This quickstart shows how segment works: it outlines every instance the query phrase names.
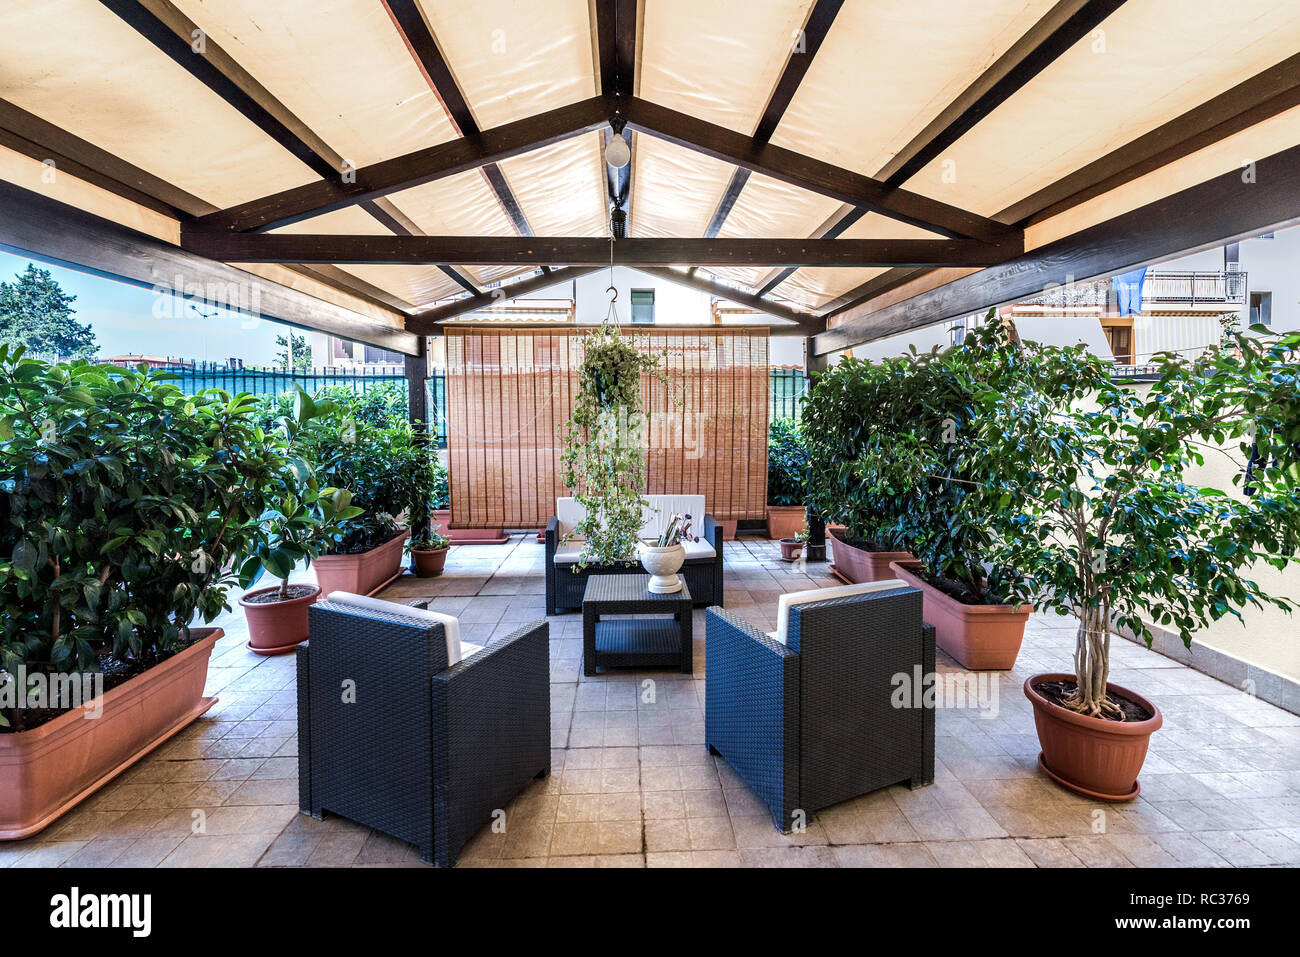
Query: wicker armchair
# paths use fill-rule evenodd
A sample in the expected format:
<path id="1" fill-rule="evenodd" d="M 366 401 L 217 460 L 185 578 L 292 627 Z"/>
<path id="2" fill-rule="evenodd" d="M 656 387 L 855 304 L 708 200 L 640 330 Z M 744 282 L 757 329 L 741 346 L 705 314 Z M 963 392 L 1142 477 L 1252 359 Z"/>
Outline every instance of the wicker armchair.
<path id="1" fill-rule="evenodd" d="M 815 811 L 894 783 L 907 782 L 914 789 L 934 782 L 934 710 L 923 705 L 925 691 L 934 681 L 935 651 L 934 629 L 922 622 L 922 597 L 920 591 L 896 581 L 782 596 L 785 620 L 779 633 L 767 635 L 734 614 L 712 608 L 706 612 L 706 741 L 711 753 L 720 754 L 768 807 L 779 831 L 788 832 L 800 818 L 806 823 Z M 920 684 L 905 707 L 893 706 L 900 674 L 904 682 Z"/>
<path id="2" fill-rule="evenodd" d="M 452 867 L 465 843 L 533 779 L 550 774 L 549 625 L 541 620 L 483 646 L 459 646 L 454 618 L 445 626 L 415 607 L 371 600 L 371 607 L 341 604 L 337 594 L 310 607 L 309 641 L 297 649 L 300 809 L 318 820 L 326 810 L 417 845 L 423 862 Z"/>

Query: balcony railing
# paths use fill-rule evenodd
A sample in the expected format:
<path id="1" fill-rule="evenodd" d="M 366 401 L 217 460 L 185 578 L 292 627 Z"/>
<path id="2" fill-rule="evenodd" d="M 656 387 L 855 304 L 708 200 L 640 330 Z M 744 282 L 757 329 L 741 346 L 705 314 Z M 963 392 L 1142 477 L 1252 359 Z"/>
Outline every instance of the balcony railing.
<path id="1" fill-rule="evenodd" d="M 1197 272 L 1149 271 L 1146 276 L 1142 294 L 1144 302 L 1157 303 L 1174 303 L 1194 305 L 1244 304 L 1246 298 L 1247 272 Z"/>

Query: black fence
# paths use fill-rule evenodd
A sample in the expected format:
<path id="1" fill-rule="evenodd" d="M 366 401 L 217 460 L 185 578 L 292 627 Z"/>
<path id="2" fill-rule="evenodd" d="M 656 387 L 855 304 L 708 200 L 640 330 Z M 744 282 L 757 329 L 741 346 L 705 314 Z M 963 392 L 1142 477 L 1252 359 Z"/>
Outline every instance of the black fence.
<path id="1" fill-rule="evenodd" d="M 771 418 L 801 418 L 804 400 L 808 389 L 807 377 L 802 370 L 791 368 L 773 368 L 770 373 Z"/>
<path id="2" fill-rule="evenodd" d="M 294 371 L 201 363 L 180 362 L 163 368 L 177 377 L 176 384 L 187 394 L 194 394 L 205 389 L 221 389 L 231 393 L 247 392 L 256 395 L 276 395 L 302 388 L 312 395 L 325 388 L 344 387 L 360 394 L 379 385 L 397 384 L 405 389 L 406 380 L 401 366 L 367 370 L 324 368 Z M 770 374 L 772 418 L 800 418 L 807 389 L 807 378 L 801 369 L 773 368 Z M 428 405 L 440 446 L 446 448 L 446 378 L 442 372 L 436 372 L 427 379 Z"/>

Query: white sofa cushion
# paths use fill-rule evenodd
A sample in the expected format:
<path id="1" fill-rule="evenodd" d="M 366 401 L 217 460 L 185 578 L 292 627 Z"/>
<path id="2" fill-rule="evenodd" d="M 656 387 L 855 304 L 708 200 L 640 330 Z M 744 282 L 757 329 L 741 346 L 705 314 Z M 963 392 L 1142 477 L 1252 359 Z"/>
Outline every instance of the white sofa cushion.
<path id="1" fill-rule="evenodd" d="M 553 561 L 557 565 L 565 565 L 577 563 L 586 544 L 584 540 L 575 539 L 557 546 Z M 684 542 L 685 556 L 686 560 L 714 558 L 716 553 L 712 546 L 703 539 L 698 542 Z"/>
<path id="2" fill-rule="evenodd" d="M 444 628 L 448 665 L 453 665 L 483 650 L 483 646 L 460 641 L 459 620 L 454 616 L 370 597 L 339 591 L 328 594 L 326 601 L 366 610 L 380 611 L 423 622 L 442 624 Z"/>
<path id="3" fill-rule="evenodd" d="M 701 538 L 701 545 L 705 545 L 703 520 L 706 512 L 705 496 L 699 495 L 648 495 L 644 497 L 648 504 L 642 508 L 642 521 L 639 533 L 641 539 L 657 539 L 666 527 L 671 514 L 691 515 L 692 534 Z M 562 541 L 566 535 L 574 531 L 585 515 L 585 510 L 574 497 L 557 498 L 556 510 L 558 539 Z M 708 545 L 707 557 L 703 551 L 692 555 L 688 548 L 688 558 L 714 557 L 713 549 Z M 580 538 L 573 538 L 569 543 L 582 542 Z"/>
<path id="4" fill-rule="evenodd" d="M 789 612 L 792 607 L 803 604 L 904 587 L 907 585 L 899 579 L 880 581 L 785 593 L 780 596 L 778 607 L 778 631 L 769 635 L 783 645 L 787 644 L 788 634 Z"/>

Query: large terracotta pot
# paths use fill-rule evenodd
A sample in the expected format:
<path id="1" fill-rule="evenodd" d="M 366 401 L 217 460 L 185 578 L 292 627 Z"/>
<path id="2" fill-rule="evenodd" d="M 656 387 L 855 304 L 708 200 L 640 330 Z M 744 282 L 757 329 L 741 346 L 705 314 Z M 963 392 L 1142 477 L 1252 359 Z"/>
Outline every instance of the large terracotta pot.
<path id="1" fill-rule="evenodd" d="M 509 536 L 504 533 L 504 528 L 480 528 L 458 529 L 451 528 L 449 524 L 451 515 L 450 510 L 435 510 L 431 513 L 433 522 L 441 527 L 441 532 L 455 544 L 503 544 L 509 541 Z"/>
<path id="2" fill-rule="evenodd" d="M 839 577 L 850 583 L 859 583 L 890 580 L 895 577 L 890 564 L 896 561 L 915 561 L 909 552 L 877 551 L 859 548 L 849 544 L 841 538 L 843 527 L 828 527 L 827 534 L 831 541 L 833 564 L 830 569 Z"/>
<path id="3" fill-rule="evenodd" d="M 277 591 L 280 587 L 276 585 L 249 592 L 238 600 L 244 609 L 250 635 L 247 647 L 255 653 L 266 656 L 288 653 L 308 638 L 308 610 L 321 594 L 321 589 L 314 585 L 310 594 L 275 602 L 249 602 L 248 598 Z"/>
<path id="4" fill-rule="evenodd" d="M 179 653 L 105 693 L 99 698 L 30 730 L 0 735 L 0 840 L 18 839 L 37 833 L 192 722 L 218 700 L 203 695 L 211 650 L 224 631 L 218 628 L 196 628 L 191 631 L 199 639 Z"/>
<path id="5" fill-rule="evenodd" d="M 1035 690 L 1034 685 L 1057 681 L 1074 681 L 1075 675 L 1060 673 L 1034 675 L 1025 681 L 1024 692 L 1031 703 L 1041 749 L 1038 763 L 1047 775 L 1069 790 L 1098 800 L 1121 801 L 1134 799 L 1141 792 L 1137 779 L 1147 753 L 1150 736 L 1162 726 L 1162 714 L 1150 701 L 1120 686 L 1108 683 L 1107 691 L 1138 703 L 1154 716 L 1144 721 L 1113 721 L 1079 714 L 1054 703 Z"/>
<path id="6" fill-rule="evenodd" d="M 437 549 L 412 549 L 411 554 L 416 574 L 421 577 L 430 577 L 440 574 L 444 569 L 449 547 L 444 547 Z"/>
<path id="7" fill-rule="evenodd" d="M 361 595 L 373 595 L 401 574 L 401 561 L 408 532 L 404 529 L 387 542 L 363 553 L 324 555 L 315 559 L 312 564 L 322 594 L 327 595 L 335 591 L 343 591 Z"/>
<path id="8" fill-rule="evenodd" d="M 723 540 L 735 540 L 737 533 L 739 519 L 717 519 L 717 523 L 722 527 L 723 536 Z"/>
<path id="9" fill-rule="evenodd" d="M 777 540 L 793 538 L 806 525 L 806 509 L 802 506 L 782 506 L 768 505 L 766 516 L 767 531 L 769 538 Z"/>
<path id="10" fill-rule="evenodd" d="M 890 564 L 891 575 L 923 591 L 923 619 L 936 628 L 936 644 L 968 670 L 1010 670 L 1014 665 L 1023 640 L 1025 625 L 1033 609 L 1031 605 L 970 605 L 963 603 L 926 583 L 908 568 L 917 568 L 916 564 L 896 561 Z"/>

